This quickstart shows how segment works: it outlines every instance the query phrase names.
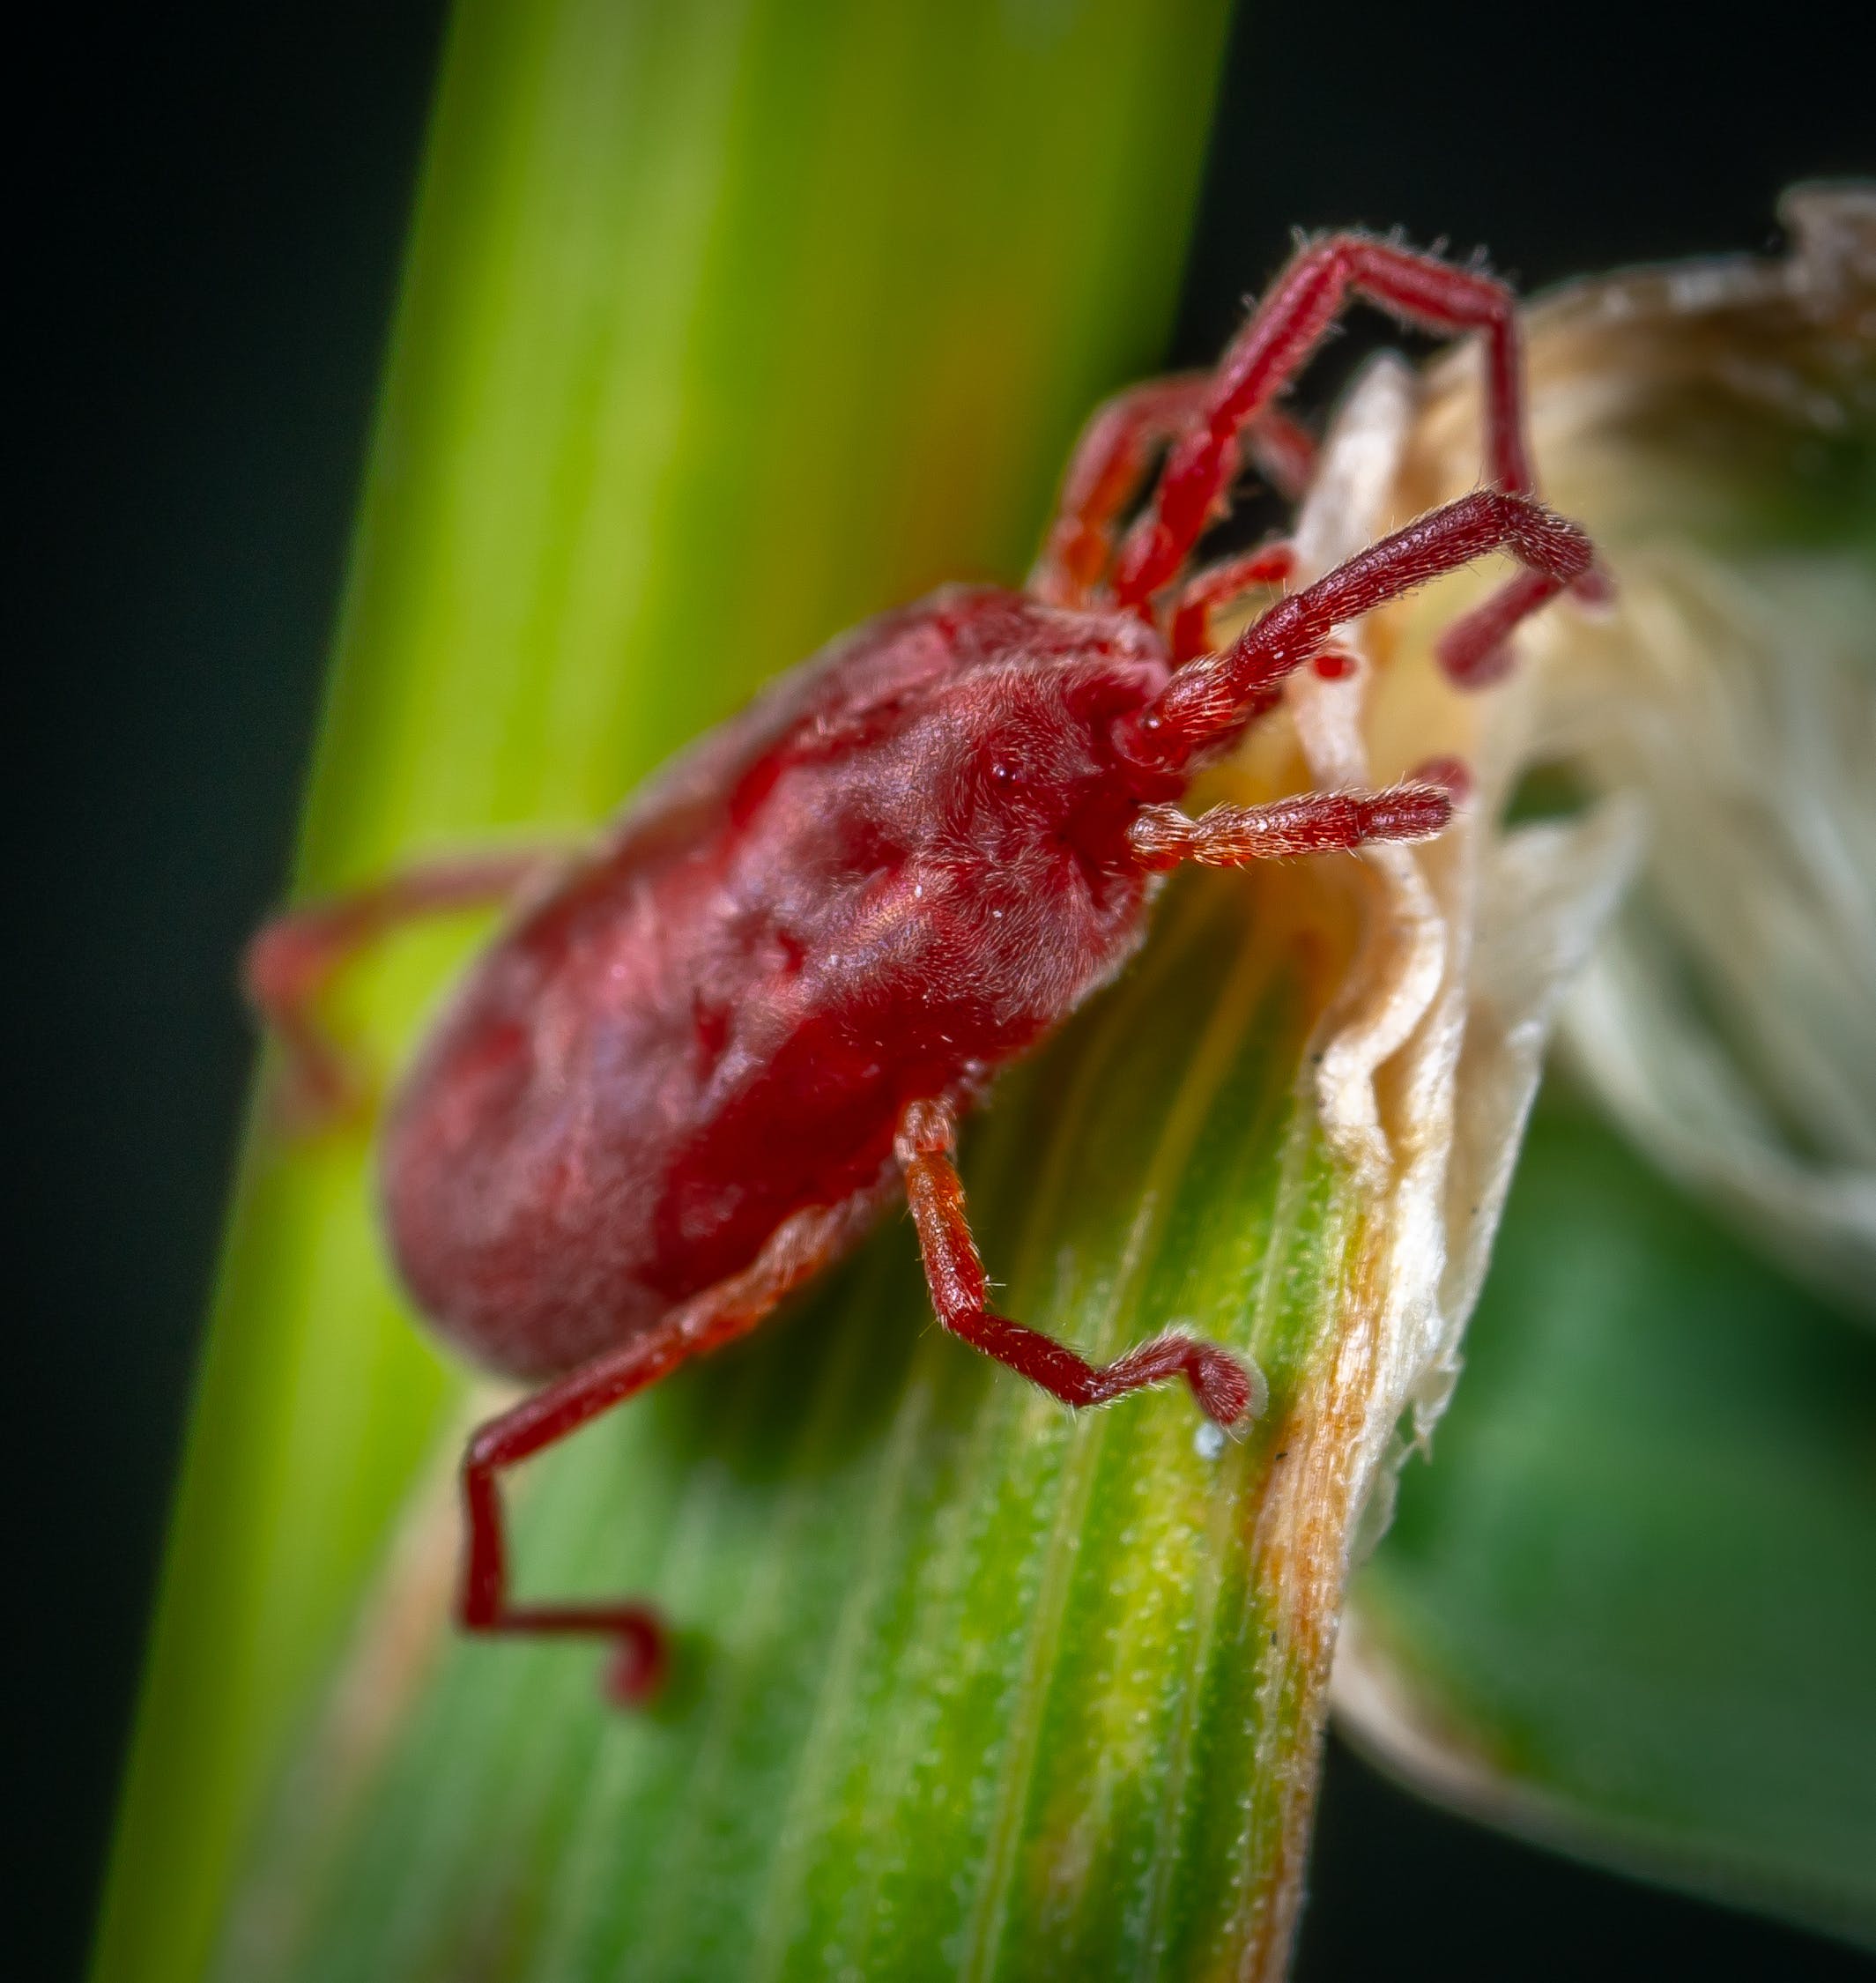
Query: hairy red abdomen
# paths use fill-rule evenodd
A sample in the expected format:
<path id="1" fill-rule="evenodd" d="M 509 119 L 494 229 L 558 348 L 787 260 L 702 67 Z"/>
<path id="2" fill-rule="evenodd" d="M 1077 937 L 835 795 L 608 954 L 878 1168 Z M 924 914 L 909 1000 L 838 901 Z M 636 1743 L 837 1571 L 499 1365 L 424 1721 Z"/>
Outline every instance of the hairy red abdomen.
<path id="1" fill-rule="evenodd" d="M 562 1370 L 652 1325 L 676 1303 L 749 1266 L 783 1219 L 805 1207 L 884 1199 L 894 1186 L 892 1136 L 901 1109 L 916 1099 L 969 1100 L 1002 1063 L 1031 1046 L 1120 966 L 1139 938 L 1149 882 L 1123 836 L 1146 791 L 1114 754 L 1112 724 L 1162 688 L 1168 671 L 1158 635 L 1133 617 L 1059 611 L 1005 590 L 958 588 L 863 628 L 793 673 L 656 778 L 597 850 L 528 909 L 474 968 L 393 1103 L 382 1146 L 382 1188 L 391 1240 L 407 1284 L 434 1321 L 486 1363 L 523 1376 Z"/>

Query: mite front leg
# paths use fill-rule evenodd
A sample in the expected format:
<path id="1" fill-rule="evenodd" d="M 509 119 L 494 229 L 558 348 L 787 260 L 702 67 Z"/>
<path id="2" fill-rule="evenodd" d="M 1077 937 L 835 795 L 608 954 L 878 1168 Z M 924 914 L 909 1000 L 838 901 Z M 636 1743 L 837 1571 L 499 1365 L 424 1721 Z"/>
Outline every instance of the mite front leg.
<path id="1" fill-rule="evenodd" d="M 1280 275 L 1219 364 L 1205 405 L 1173 449 L 1152 504 L 1123 546 L 1114 584 L 1116 603 L 1143 610 L 1150 597 L 1175 576 L 1210 521 L 1235 470 L 1235 438 L 1303 367 L 1349 301 L 1359 294 L 1409 326 L 1448 335 L 1479 330 L 1486 344 L 1487 461 L 1492 481 L 1507 494 L 1527 494 L 1534 486 L 1526 439 L 1521 359 L 1512 293 L 1494 278 L 1355 234 L 1334 234 L 1305 246 Z"/>
<path id="2" fill-rule="evenodd" d="M 1272 607 L 1227 649 L 1202 657 L 1176 672 L 1153 703 L 1116 725 L 1116 739 L 1134 761 L 1149 769 L 1178 773 L 1225 746 L 1275 702 L 1284 680 L 1327 645 L 1335 628 L 1488 553 L 1508 551 L 1527 568 L 1504 591 L 1516 594 L 1516 618 L 1531 613 L 1591 570 L 1594 552 L 1582 531 L 1531 500 L 1493 490 L 1473 493 L 1418 519 Z M 1511 624 L 1488 606 L 1488 638 L 1502 642 Z M 1461 620 L 1455 635 L 1472 624 Z"/>
<path id="3" fill-rule="evenodd" d="M 430 917 L 509 902 L 566 858 L 564 850 L 530 849 L 449 860 L 414 867 L 357 893 L 289 911 L 264 925 L 248 944 L 241 966 L 242 986 L 250 1006 L 281 1040 L 288 1057 L 285 1114 L 295 1125 L 308 1129 L 350 1112 L 362 1101 L 363 1082 L 316 1021 L 315 1000 L 337 971 L 375 941 L 403 925 Z"/>
<path id="4" fill-rule="evenodd" d="M 656 1383 L 678 1367 L 751 1331 L 790 1293 L 845 1249 L 874 1209 L 868 1204 L 800 1213 L 779 1228 L 753 1266 L 678 1307 L 650 1331 L 573 1370 L 478 1430 L 467 1445 L 461 1474 L 468 1543 L 456 1615 L 463 1629 L 475 1633 L 602 1638 L 618 1643 L 606 1680 L 608 1694 L 621 1704 L 640 1704 L 655 1692 L 668 1667 L 668 1636 L 655 1609 L 634 1601 L 570 1604 L 515 1603 L 508 1596 L 508 1556 L 499 1486 L 499 1474 L 568 1437 L 590 1421 Z"/>
<path id="5" fill-rule="evenodd" d="M 1330 792 L 1302 795 L 1257 806 L 1216 806 L 1195 820 L 1169 806 L 1144 806 L 1129 830 L 1129 839 L 1143 866 L 1162 871 L 1186 863 L 1235 867 L 1261 859 L 1354 849 L 1378 842 L 1411 842 L 1435 836 L 1450 822 L 1454 803 L 1450 791 L 1427 780 L 1410 780 L 1375 792 Z"/>
<path id="6" fill-rule="evenodd" d="M 1172 1331 L 1104 1366 L 1093 1365 L 1054 1338 L 988 1311 L 984 1270 L 971 1236 L 955 1162 L 955 1119 L 946 1103 L 925 1102 L 910 1104 L 901 1117 L 895 1146 L 937 1318 L 947 1330 L 1071 1407 L 1093 1406 L 1182 1377 L 1207 1415 L 1220 1425 L 1231 1427 L 1264 1407 L 1264 1385 L 1255 1372 L 1222 1348 Z"/>

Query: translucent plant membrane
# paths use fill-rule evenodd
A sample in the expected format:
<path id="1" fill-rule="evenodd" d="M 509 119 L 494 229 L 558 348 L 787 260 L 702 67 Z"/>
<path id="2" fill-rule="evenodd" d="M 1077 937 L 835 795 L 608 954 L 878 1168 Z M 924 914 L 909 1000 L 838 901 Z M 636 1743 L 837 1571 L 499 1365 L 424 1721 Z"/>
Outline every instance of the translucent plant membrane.
<path id="1" fill-rule="evenodd" d="M 1571 1001 L 1565 1026 L 1573 1058 L 1621 1124 L 1657 1162 L 1747 1225 L 1791 1269 L 1876 1318 L 1876 188 L 1799 189 L 1784 204 L 1790 248 L 1777 259 L 1694 263 L 1581 283 L 1533 307 L 1527 317 L 1536 436 L 1550 498 L 1591 527 L 1620 578 L 1618 605 L 1594 626 L 1554 615 L 1533 628 L 1526 651 L 1545 672 L 1560 745 L 1590 787 L 1638 794 L 1650 813 L 1643 877 Z M 1437 375 L 1401 486 L 1407 507 L 1470 485 L 1472 399 L 1457 367 Z"/>
<path id="2" fill-rule="evenodd" d="M 595 1657 L 575 1649 L 463 1643 L 447 1630 L 444 1602 L 459 1541 L 444 1452 L 288 1770 L 222 1934 L 223 1976 L 998 1977 L 1279 1976 L 1299 1909 L 1329 1674 L 1352 1542 L 1408 1412 L 1437 1410 L 1502 1196 L 1551 1013 L 1620 883 L 1630 837 L 1619 807 L 1505 833 L 1494 823 L 1529 726 L 1516 691 L 1461 697 L 1423 660 L 1367 658 L 1339 680 L 1306 677 L 1221 784 L 1245 797 L 1394 776 L 1431 756 L 1461 754 L 1475 766 L 1479 797 L 1439 843 L 1182 883 L 1138 968 L 1048 1052 L 1006 1081 L 968 1147 L 967 1182 L 1003 1308 L 1103 1358 L 1176 1319 L 1253 1356 L 1269 1384 L 1270 1409 L 1242 1440 L 1225 1441 L 1170 1390 L 1077 1418 L 933 1329 L 909 1231 L 896 1220 L 814 1301 L 533 1467 L 518 1498 L 517 1560 L 530 1590 L 642 1590 L 666 1608 L 680 1636 L 674 1686 L 650 1715 L 619 1716 L 598 1700 Z M 1413 406 L 1407 374 L 1381 366 L 1347 408 L 1301 528 L 1306 563 L 1324 566 L 1369 538 Z"/>

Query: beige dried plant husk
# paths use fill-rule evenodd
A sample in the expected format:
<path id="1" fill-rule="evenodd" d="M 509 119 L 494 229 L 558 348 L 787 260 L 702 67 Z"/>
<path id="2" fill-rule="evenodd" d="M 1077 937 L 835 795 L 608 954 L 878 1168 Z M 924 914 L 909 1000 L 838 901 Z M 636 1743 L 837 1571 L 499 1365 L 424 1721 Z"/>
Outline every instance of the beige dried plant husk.
<path id="1" fill-rule="evenodd" d="M 1606 615 L 1545 613 L 1524 636 L 1524 661 L 1539 675 L 1552 745 L 1594 790 L 1630 794 L 1649 816 L 1643 876 L 1568 1004 L 1563 1027 L 1572 1058 L 1626 1131 L 1663 1167 L 1746 1224 L 1789 1268 L 1876 1318 L 1876 187 L 1819 185 L 1794 189 L 1781 208 L 1791 246 L 1782 256 L 1697 262 L 1577 283 L 1532 306 L 1526 317 L 1534 434 L 1547 498 L 1591 529 L 1620 585 Z M 1411 509 L 1461 492 L 1476 463 L 1476 390 L 1463 360 L 1433 374 L 1400 475 L 1400 500 Z"/>

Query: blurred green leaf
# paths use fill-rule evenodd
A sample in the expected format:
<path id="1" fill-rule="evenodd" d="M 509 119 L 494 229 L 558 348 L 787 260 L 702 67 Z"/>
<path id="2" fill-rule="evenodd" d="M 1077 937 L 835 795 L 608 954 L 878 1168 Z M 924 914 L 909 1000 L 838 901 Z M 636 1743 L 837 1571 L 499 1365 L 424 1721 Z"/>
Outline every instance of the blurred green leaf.
<path id="1" fill-rule="evenodd" d="M 1437 1434 L 1433 1465 L 1408 1468 L 1391 1532 L 1354 1585 L 1336 1687 L 1344 1727 L 1418 1787 L 1490 1820 L 1593 1858 L 1876 1943 L 1876 1342 L 1766 1265 L 1594 1123 L 1550 1103 L 1534 1123 L 1468 1346 L 1465 1378 Z"/>
<path id="2" fill-rule="evenodd" d="M 465 0 L 452 23 L 352 567 L 300 869 L 307 888 L 344 887 L 426 849 L 593 822 L 665 753 L 845 623 L 939 578 L 1018 570 L 1074 426 L 1101 390 L 1148 366 L 1165 330 L 1226 20 L 1225 0 L 866 4 L 792 0 Z M 318 1697 L 398 1504 L 462 1407 L 458 1385 L 404 1314 L 378 1253 L 355 1145 L 288 1153 L 260 1139 L 245 1163 L 184 1470 L 96 1961 L 100 1978 L 185 1979 L 201 1974 L 268 1786 Z M 463 940 L 441 932 L 404 943 L 347 992 L 352 1029 L 390 1061 Z M 456 1779 L 484 1769 L 505 1803 L 501 1764 L 552 1786 L 552 1723 L 510 1722 L 499 1755 L 460 1754 L 427 1787 L 439 1812 L 471 1818 Z M 678 1463 L 652 1413 L 618 1447 L 630 1480 Z M 769 1416 L 754 1393 L 704 1444 L 760 1452 Z M 585 1755 L 655 1740 L 587 1719 L 563 1725 Z M 426 1891 L 423 1868 L 392 1854 L 375 1872 L 413 1910 Z M 544 1519 L 530 1532 L 543 1578 L 570 1568 Z M 626 1512 L 607 1532 L 666 1538 L 679 1571 L 685 1538 Z M 500 1690 L 515 1671 L 497 1653 L 485 1669 Z M 664 1574 L 660 1591 L 682 1608 L 682 1575 Z M 1175 1400 L 1152 1408 L 1189 1438 Z M 582 1691 L 577 1657 L 554 1683 Z M 896 1344 L 905 1299 L 878 1340 Z M 382 1950 L 362 1972 L 401 1973 Z"/>

